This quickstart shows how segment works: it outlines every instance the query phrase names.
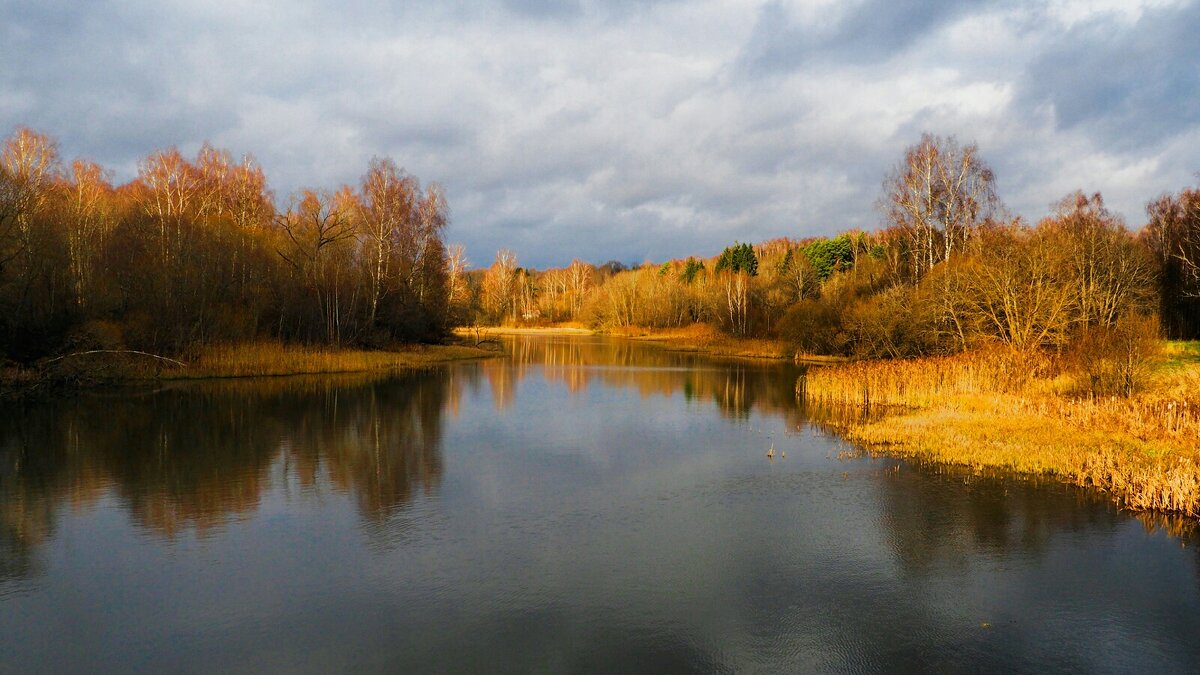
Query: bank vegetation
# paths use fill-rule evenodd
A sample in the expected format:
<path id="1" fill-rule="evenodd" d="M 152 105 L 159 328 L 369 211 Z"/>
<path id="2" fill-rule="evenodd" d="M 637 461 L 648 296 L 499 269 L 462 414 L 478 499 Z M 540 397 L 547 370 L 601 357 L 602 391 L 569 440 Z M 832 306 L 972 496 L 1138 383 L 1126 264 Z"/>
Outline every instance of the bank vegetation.
<path id="1" fill-rule="evenodd" d="M 1034 223 L 1010 214 L 997 194 L 995 175 L 973 144 L 927 134 L 910 146 L 885 178 L 878 204 L 884 227 L 827 237 L 732 243 L 717 255 L 632 264 L 584 262 L 543 270 L 520 266 L 516 252 L 502 248 L 486 268 L 471 269 L 462 247 L 444 243 L 450 208 L 440 187 L 422 183 L 388 158 L 373 159 L 356 185 L 305 189 L 278 201 L 255 160 L 204 145 L 193 158 L 169 148 L 146 156 L 132 182 L 113 186 L 110 172 L 86 159 L 64 163 L 51 137 L 20 127 L 0 146 L 0 369 L 9 383 L 99 362 L 132 373 L 249 374 L 359 369 L 463 355 L 403 346 L 443 341 L 454 327 L 478 337 L 488 325 L 517 330 L 562 326 L 659 339 L 673 348 L 846 363 L 811 372 L 798 393 L 815 405 L 908 411 L 844 427 L 851 438 L 952 461 L 1044 472 L 1112 491 L 1124 504 L 1195 513 L 1196 363 L 1185 345 L 1164 352 L 1165 340 L 1200 340 L 1200 187 L 1151 198 L 1143 225 L 1134 229 L 1107 208 L 1101 194 L 1081 190 L 1065 195 Z"/>
<path id="2" fill-rule="evenodd" d="M 357 185 L 331 189 L 305 188 L 278 203 L 260 166 L 249 156 L 237 157 L 206 144 L 191 158 L 172 148 L 153 152 L 139 163 L 136 179 L 114 186 L 109 170 L 85 159 L 64 162 L 52 137 L 20 127 L 0 144 L 0 368 L 9 384 L 90 373 L 142 375 L 152 373 L 193 376 L 360 370 L 462 356 L 460 351 L 419 349 L 411 345 L 441 341 L 457 319 L 451 314 L 456 294 L 461 294 L 461 247 L 447 247 L 443 239 L 450 206 L 437 184 L 424 185 L 389 158 L 372 159 Z"/>

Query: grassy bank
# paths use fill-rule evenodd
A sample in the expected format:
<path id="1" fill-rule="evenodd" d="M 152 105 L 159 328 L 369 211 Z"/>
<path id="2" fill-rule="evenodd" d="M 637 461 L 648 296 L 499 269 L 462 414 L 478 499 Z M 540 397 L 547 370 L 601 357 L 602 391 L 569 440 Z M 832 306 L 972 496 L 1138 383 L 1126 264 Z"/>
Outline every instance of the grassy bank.
<path id="1" fill-rule="evenodd" d="M 144 381 L 303 375 L 335 373 L 356 373 L 409 370 L 452 361 L 495 356 L 494 352 L 463 345 L 407 345 L 391 350 L 339 349 L 268 342 L 199 346 L 176 359 L 125 350 L 108 350 L 73 354 L 45 361 L 30 369 L 9 368 L 0 373 L 0 394 L 16 395 L 27 391 L 56 387 Z"/>
<path id="2" fill-rule="evenodd" d="M 480 342 L 500 336 L 523 335 L 594 335 L 595 331 L 576 323 L 547 326 L 525 327 L 495 326 L 466 326 L 455 328 L 453 332 L 458 337 L 469 343 L 476 341 Z"/>
<path id="3" fill-rule="evenodd" d="M 674 329 L 660 329 L 637 326 L 627 326 L 605 331 L 595 331 L 576 323 L 539 327 L 462 327 L 455 330 L 455 334 L 467 341 L 483 342 L 499 336 L 518 335 L 588 335 L 601 334 L 654 343 L 674 351 L 703 353 L 716 356 L 765 359 L 794 359 L 794 353 L 789 344 L 778 340 L 733 337 L 707 324 L 696 324 Z M 814 357 L 816 362 L 833 362 L 838 360 L 827 357 Z"/>
<path id="4" fill-rule="evenodd" d="M 611 334 L 628 338 L 658 343 L 674 351 L 695 352 L 727 357 L 770 359 L 792 359 L 793 353 L 789 344 L 783 341 L 767 339 L 733 337 L 707 324 L 695 324 L 677 329 L 651 329 L 633 326 L 614 330 Z"/>
<path id="5" fill-rule="evenodd" d="M 446 362 L 495 356 L 492 352 L 465 345 L 407 345 L 391 350 L 336 349 L 269 343 L 211 346 L 198 350 L 193 354 L 187 367 L 175 369 L 167 376 L 175 378 L 240 377 L 403 370 L 425 367 Z"/>
<path id="6" fill-rule="evenodd" d="M 1039 363 L 992 353 L 900 361 L 863 362 L 813 369 L 798 383 L 798 394 L 816 408 L 828 412 L 828 423 L 849 439 L 873 451 L 980 468 L 989 467 L 1041 475 L 1106 491 L 1122 506 L 1134 509 L 1155 509 L 1200 516 L 1200 351 L 1194 343 L 1168 345 L 1156 362 L 1141 390 L 1129 397 L 1079 395 L 1077 378 L 1047 361 Z"/>

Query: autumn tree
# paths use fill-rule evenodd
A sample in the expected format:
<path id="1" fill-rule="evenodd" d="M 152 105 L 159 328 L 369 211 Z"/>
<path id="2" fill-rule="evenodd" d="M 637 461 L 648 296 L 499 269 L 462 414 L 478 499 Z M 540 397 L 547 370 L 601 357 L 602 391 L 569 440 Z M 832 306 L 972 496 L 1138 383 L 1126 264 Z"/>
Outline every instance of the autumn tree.
<path id="1" fill-rule="evenodd" d="M 592 266 L 578 259 L 573 259 L 566 271 L 567 292 L 570 298 L 571 314 L 572 319 L 577 318 L 582 307 L 586 294 L 592 286 L 594 273 Z"/>
<path id="2" fill-rule="evenodd" d="M 50 137 L 25 127 L 18 127 L 0 148 L 0 328 L 5 351 L 33 354 L 45 349 L 45 344 L 62 332 L 69 317 L 65 311 L 69 303 L 69 279 L 63 272 L 67 267 L 62 239 L 58 226 L 60 188 L 63 172 L 56 144 Z"/>
<path id="3" fill-rule="evenodd" d="M 481 291 L 482 308 L 488 319 L 498 322 L 503 321 L 510 313 L 515 311 L 514 292 L 515 292 L 517 263 L 516 254 L 508 249 L 501 249 L 497 251 L 495 260 L 485 273 Z"/>
<path id="4" fill-rule="evenodd" d="M 447 248 L 446 262 L 447 306 L 446 312 L 452 323 L 461 324 L 467 320 L 470 301 L 470 289 L 466 276 L 470 265 L 466 257 L 463 245 L 454 243 Z"/>
<path id="5" fill-rule="evenodd" d="M 71 177 L 66 186 L 66 210 L 64 218 L 70 264 L 69 268 L 75 304 L 83 308 L 95 294 L 94 286 L 101 253 L 106 247 L 115 223 L 115 215 L 113 207 L 113 189 L 109 181 L 109 174 L 97 164 L 83 160 L 75 160 L 71 166 Z"/>
<path id="6" fill-rule="evenodd" d="M 1142 234 L 1143 239 L 1155 258 L 1159 272 L 1159 288 L 1160 310 L 1165 328 L 1170 335 L 1181 338 L 1200 338 L 1200 188 L 1187 188 L 1176 195 L 1164 194 L 1148 204 L 1149 222 Z"/>
<path id="7" fill-rule="evenodd" d="M 1060 267 L 1066 283 L 1072 287 L 1074 302 L 1074 318 L 1076 323 L 1086 326 L 1112 327 L 1123 316 L 1149 309 L 1153 295 L 1154 269 L 1148 253 L 1127 230 L 1119 218 L 1107 210 L 1099 193 L 1089 196 L 1077 191 L 1060 201 L 1053 216 L 1038 225 L 1054 243 L 1054 248 L 1061 257 Z"/>
<path id="8" fill-rule="evenodd" d="M 368 324 L 375 325 L 380 303 L 391 289 L 391 282 L 395 272 L 393 251 L 403 242 L 411 246 L 412 218 L 415 210 L 416 190 L 413 179 L 405 174 L 389 159 L 373 158 L 361 182 L 360 191 L 361 196 L 357 204 L 357 223 L 362 239 L 363 255 L 362 260 L 369 281 L 368 308 Z"/>
<path id="9" fill-rule="evenodd" d="M 963 295 L 961 301 L 967 308 L 964 315 L 981 334 L 995 338 L 1015 351 L 1023 352 L 1046 345 L 1061 344 L 1066 341 L 1073 317 L 1075 288 L 1069 283 L 1060 261 L 1056 238 L 1048 228 L 1031 229 L 1016 220 L 1011 224 L 982 231 L 977 247 L 979 253 L 966 260 L 960 291 Z"/>
<path id="10" fill-rule="evenodd" d="M 746 335 L 749 329 L 750 291 L 750 279 L 758 274 L 758 259 L 750 244 L 736 243 L 732 246 L 724 248 L 713 270 L 722 280 L 725 292 L 725 305 L 730 328 L 735 335 Z"/>
<path id="11" fill-rule="evenodd" d="M 300 196 L 286 212 L 276 217 L 275 223 L 284 236 L 278 254 L 288 265 L 311 299 L 312 305 L 302 302 L 296 313 L 298 321 L 296 328 L 309 337 L 318 337 L 330 344 L 341 344 L 354 325 L 346 325 L 348 317 L 353 317 L 354 297 L 346 298 L 343 292 L 343 277 L 348 274 L 338 259 L 338 249 L 349 245 L 355 235 L 346 205 L 339 205 L 333 195 L 309 189 L 302 192 Z M 315 314 L 319 323 L 319 333 L 313 335 L 300 317 Z M 316 312 L 304 311 L 310 307 Z"/>
<path id="12" fill-rule="evenodd" d="M 906 149 L 904 157 L 885 180 L 882 206 L 889 222 L 906 234 L 911 277 L 917 280 L 932 269 L 935 264 L 948 259 L 962 248 L 977 226 L 993 215 L 998 203 L 994 190 L 994 174 L 978 155 L 976 144 L 960 145 L 954 137 L 944 138 L 925 133 L 917 144 Z"/>

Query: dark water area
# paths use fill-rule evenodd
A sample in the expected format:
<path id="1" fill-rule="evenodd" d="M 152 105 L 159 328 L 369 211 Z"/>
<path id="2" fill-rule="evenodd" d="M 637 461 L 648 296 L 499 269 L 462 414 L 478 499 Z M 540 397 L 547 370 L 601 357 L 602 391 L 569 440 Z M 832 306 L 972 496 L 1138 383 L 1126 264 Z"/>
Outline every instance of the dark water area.
<path id="1" fill-rule="evenodd" d="M 510 357 L 385 378 L 337 377 L 242 380 L 90 394 L 0 407 L 0 672 L 341 672 L 1009 671 L 1184 672 L 1200 670 L 1200 542 L 1191 521 L 1122 513 L 1101 497 L 1051 483 L 976 475 L 853 454 L 853 448 L 810 421 L 793 396 L 797 370 L 780 364 L 716 361 L 628 341 L 578 337 L 535 337 L 509 341 Z"/>

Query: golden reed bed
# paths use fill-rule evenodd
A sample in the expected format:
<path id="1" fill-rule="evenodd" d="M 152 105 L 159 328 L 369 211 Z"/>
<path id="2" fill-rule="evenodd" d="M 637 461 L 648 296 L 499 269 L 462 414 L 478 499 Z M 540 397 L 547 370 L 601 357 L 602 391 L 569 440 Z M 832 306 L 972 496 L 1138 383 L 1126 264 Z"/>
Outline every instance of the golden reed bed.
<path id="1" fill-rule="evenodd" d="M 870 451 L 923 458 L 977 468 L 992 467 L 1043 475 L 1108 492 L 1120 506 L 1141 510 L 1152 509 L 1200 516 L 1200 357 L 1180 359 L 1178 352 L 1161 358 L 1141 391 L 1129 397 L 1081 395 L 1071 372 L 1057 368 L 1050 356 L 1022 357 L 993 353 L 974 354 L 896 361 L 861 362 L 810 369 L 797 385 L 797 394 L 815 407 L 843 411 L 826 421 L 849 439 Z"/>

